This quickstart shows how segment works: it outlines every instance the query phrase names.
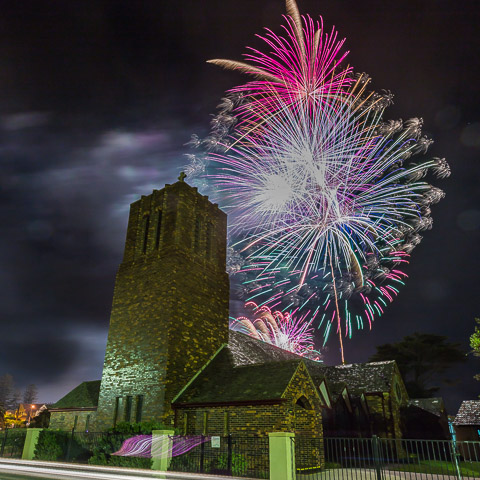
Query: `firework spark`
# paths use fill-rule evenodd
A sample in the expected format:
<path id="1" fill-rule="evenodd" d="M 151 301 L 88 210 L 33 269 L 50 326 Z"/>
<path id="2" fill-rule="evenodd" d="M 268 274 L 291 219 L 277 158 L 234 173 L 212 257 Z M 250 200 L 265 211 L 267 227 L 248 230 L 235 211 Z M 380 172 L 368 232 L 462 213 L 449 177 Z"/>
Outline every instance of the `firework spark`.
<path id="1" fill-rule="evenodd" d="M 313 329 L 310 322 L 306 322 L 300 316 L 297 320 L 288 313 L 283 313 L 277 310 L 273 311 L 266 306 L 260 307 L 253 302 L 247 302 L 245 308 L 247 311 L 247 316 L 230 319 L 230 329 L 244 333 L 252 337 L 291 352 L 308 358 L 313 360 L 320 361 L 322 355 L 314 348 Z"/>
<path id="2" fill-rule="evenodd" d="M 295 2 L 288 0 L 284 37 L 270 31 L 262 38 L 269 47 L 269 53 L 251 49 L 246 63 L 214 59 L 215 64 L 256 76 L 255 80 L 231 90 L 219 105 L 219 112 L 212 122 L 212 132 L 205 140 L 194 138 L 191 144 L 200 149 L 191 161 L 189 170 L 230 215 L 229 270 L 240 298 L 253 300 L 264 308 L 280 310 L 311 325 L 316 318 L 326 340 L 332 330 L 336 330 L 342 343 L 342 334 L 351 337 L 353 329 L 369 327 L 395 297 L 406 276 L 401 267 L 421 238 L 418 232 L 432 227 L 430 205 L 443 198 L 443 192 L 424 181 L 429 170 L 442 179 L 451 173 L 445 159 L 410 160 L 416 155 L 425 154 L 432 141 L 421 133 L 422 119 L 384 121 L 384 111 L 392 102 L 392 93 L 367 91 L 370 80 L 367 74 L 354 74 L 350 67 L 341 66 L 346 54 L 335 30 L 325 34 L 323 23 L 299 15 Z"/>

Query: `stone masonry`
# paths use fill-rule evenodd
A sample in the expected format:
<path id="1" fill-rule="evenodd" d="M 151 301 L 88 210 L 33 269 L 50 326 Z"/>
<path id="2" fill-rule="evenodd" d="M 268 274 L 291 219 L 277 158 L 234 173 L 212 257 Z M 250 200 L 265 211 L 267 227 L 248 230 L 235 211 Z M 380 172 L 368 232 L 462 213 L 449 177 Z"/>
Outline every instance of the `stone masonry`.
<path id="1" fill-rule="evenodd" d="M 157 420 L 169 425 L 174 421 L 170 402 L 180 390 L 222 345 L 228 342 L 228 318 L 229 284 L 226 272 L 226 214 L 182 180 L 146 196 L 131 205 L 124 257 L 117 274 L 95 427 L 98 431 L 108 428 L 120 421 L 134 421 Z"/>

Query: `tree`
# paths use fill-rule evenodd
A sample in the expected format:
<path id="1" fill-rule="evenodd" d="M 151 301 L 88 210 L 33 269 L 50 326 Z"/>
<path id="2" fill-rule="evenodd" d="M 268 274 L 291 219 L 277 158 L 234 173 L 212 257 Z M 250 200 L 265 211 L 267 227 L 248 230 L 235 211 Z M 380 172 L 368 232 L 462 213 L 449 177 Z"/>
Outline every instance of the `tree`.
<path id="1" fill-rule="evenodd" d="M 23 395 L 23 403 L 26 404 L 33 404 L 36 402 L 38 394 L 38 390 L 35 384 L 31 384 L 26 387 L 26 388 Z"/>
<path id="2" fill-rule="evenodd" d="M 440 378 L 454 364 L 466 361 L 466 356 L 458 343 L 451 343 L 447 341 L 447 337 L 431 334 L 419 333 L 417 332 L 404 338 L 398 342 L 390 344 L 384 344 L 376 347 L 377 351 L 370 359 L 370 361 L 379 361 L 396 360 L 409 394 L 413 398 L 429 398 L 439 390 L 440 386 L 436 385 L 437 382 L 449 383 L 448 379 Z"/>
<path id="3" fill-rule="evenodd" d="M 27 426 L 30 422 L 30 418 L 36 413 L 32 408 L 32 404 L 33 404 L 37 401 L 38 390 L 35 384 L 31 384 L 26 387 L 23 396 L 23 401 L 25 410 L 27 414 Z"/>
<path id="4" fill-rule="evenodd" d="M 475 318 L 475 322 L 478 324 L 475 327 L 474 333 L 470 336 L 470 347 L 472 348 L 472 352 L 475 356 L 480 357 L 480 318 Z M 480 374 L 478 374 L 474 376 L 475 379 L 480 381 Z"/>
<path id="5" fill-rule="evenodd" d="M 0 377 L 0 424 L 4 424 L 7 410 L 15 410 L 18 405 L 17 397 L 19 392 L 15 388 L 13 378 L 10 374 L 5 374 Z"/>
<path id="6" fill-rule="evenodd" d="M 5 374 L 0 377 L 0 408 L 4 411 L 9 409 L 16 408 L 16 405 L 13 405 L 14 401 L 15 401 L 16 391 L 15 392 L 13 377 L 9 374 Z"/>

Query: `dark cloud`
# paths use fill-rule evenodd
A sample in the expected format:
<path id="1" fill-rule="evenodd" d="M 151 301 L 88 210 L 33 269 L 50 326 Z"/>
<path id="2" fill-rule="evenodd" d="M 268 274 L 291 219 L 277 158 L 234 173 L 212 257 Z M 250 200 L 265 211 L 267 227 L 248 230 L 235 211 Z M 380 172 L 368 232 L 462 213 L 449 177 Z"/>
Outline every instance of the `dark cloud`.
<path id="1" fill-rule="evenodd" d="M 50 381 L 53 374 L 57 376 L 68 373 L 77 360 L 79 352 L 79 343 L 72 340 L 64 339 L 56 335 L 52 335 L 52 338 L 48 338 L 40 329 L 31 333 L 27 330 L 22 329 L 15 338 L 11 338 L 7 344 L 1 349 L 0 356 L 0 361 L 2 365 L 7 365 L 6 373 L 13 372 L 8 368 L 11 357 L 16 359 L 14 368 L 15 380 L 18 384 L 23 384 L 29 382 L 34 378 L 35 382 L 41 384 Z M 19 352 L 23 352 L 19 356 Z"/>
<path id="2" fill-rule="evenodd" d="M 241 59 L 247 45 L 259 46 L 254 36 L 266 25 L 279 32 L 285 2 L 256 0 L 136 2 L 121 0 L 91 0 L 71 2 L 32 0 L 2 4 L 0 55 L 0 296 L 3 333 L 0 343 L 0 374 L 9 371 L 21 385 L 36 382 L 43 400 L 54 400 L 82 381 L 100 377 L 116 268 L 121 260 L 129 204 L 143 194 L 174 181 L 184 162 L 185 144 L 192 133 L 204 134 L 222 92 L 244 80 L 240 75 L 205 64 L 206 59 L 220 57 Z M 370 332 L 360 333 L 346 344 L 347 361 L 365 361 L 375 351 L 374 345 L 394 341 L 417 330 L 445 335 L 467 348 L 467 341 L 479 313 L 477 300 L 480 193 L 479 142 L 479 94 L 476 81 L 480 72 L 478 27 L 480 12 L 475 2 L 435 1 L 328 1 L 298 0 L 302 13 L 323 14 L 327 28 L 335 24 L 350 51 L 349 61 L 357 70 L 370 73 L 375 89 L 389 88 L 395 95 L 395 105 L 387 111 L 390 118 L 423 116 L 425 129 L 436 140 L 429 153 L 449 159 L 453 177 L 440 183 L 448 195 L 433 211 L 434 226 L 413 254 L 406 286 Z M 475 398 L 480 386 L 470 378 L 480 367 L 473 359 L 453 373 L 462 383 L 444 392 L 453 412 L 462 398 Z M 339 361 L 334 340 L 326 357 L 330 362 Z"/>

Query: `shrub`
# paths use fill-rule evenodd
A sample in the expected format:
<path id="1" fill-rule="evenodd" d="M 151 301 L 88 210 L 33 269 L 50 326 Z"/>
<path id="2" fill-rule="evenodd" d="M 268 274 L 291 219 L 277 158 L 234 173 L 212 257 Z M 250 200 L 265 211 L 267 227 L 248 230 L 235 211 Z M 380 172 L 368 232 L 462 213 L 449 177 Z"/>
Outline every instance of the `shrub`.
<path id="1" fill-rule="evenodd" d="M 65 449 L 68 439 L 68 432 L 51 431 L 47 430 L 42 430 L 39 435 L 38 441 L 34 451 L 34 459 L 37 460 L 56 461 L 64 457 L 65 453 Z"/>
<path id="2" fill-rule="evenodd" d="M 236 476 L 239 476 L 246 473 L 247 463 L 245 456 L 240 454 L 232 453 L 231 464 L 231 473 Z M 228 471 L 228 453 L 223 453 L 225 454 L 220 455 L 217 462 L 220 469 L 224 471 Z"/>

